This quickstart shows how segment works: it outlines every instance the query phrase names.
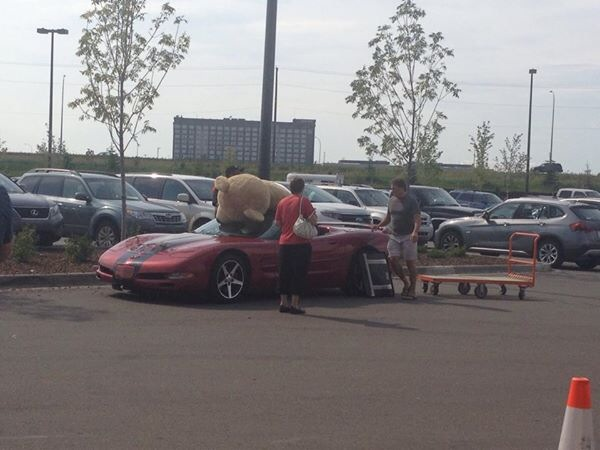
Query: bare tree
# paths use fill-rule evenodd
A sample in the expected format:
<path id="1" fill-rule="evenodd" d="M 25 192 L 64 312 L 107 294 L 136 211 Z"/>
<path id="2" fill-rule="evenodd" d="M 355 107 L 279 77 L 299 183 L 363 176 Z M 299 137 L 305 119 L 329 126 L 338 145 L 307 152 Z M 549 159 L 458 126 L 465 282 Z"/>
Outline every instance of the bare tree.
<path id="1" fill-rule="evenodd" d="M 157 16 L 149 21 L 147 29 L 141 32 L 146 23 L 145 0 L 92 0 L 92 9 L 82 15 L 86 25 L 81 36 L 77 53 L 82 59 L 83 68 L 81 72 L 87 79 L 87 84 L 80 90 L 81 96 L 68 106 L 82 110 L 81 120 L 90 119 L 104 124 L 107 128 L 112 143 L 119 153 L 121 172 L 122 203 L 121 240 L 126 237 L 126 203 L 124 169 L 124 154 L 131 142 L 137 140 L 140 134 L 156 131 L 144 117 L 152 109 L 160 87 L 168 71 L 182 62 L 189 47 L 190 39 L 186 33 L 179 33 L 179 27 L 186 20 L 181 16 L 175 16 L 175 9 L 167 3 L 163 4 Z M 173 28 L 172 34 L 163 30 L 168 26 Z"/>
<path id="2" fill-rule="evenodd" d="M 512 138 L 505 138 L 505 146 L 500 149 L 500 157 L 495 157 L 495 169 L 504 174 L 504 188 L 506 195 L 508 195 L 509 187 L 515 174 L 524 172 L 526 168 L 527 157 L 526 153 L 521 151 L 522 133 L 520 134 L 514 134 Z"/>
<path id="3" fill-rule="evenodd" d="M 474 161 L 474 168 L 487 169 L 488 167 L 489 152 L 490 152 L 495 134 L 491 131 L 490 122 L 488 121 L 483 121 L 482 124 L 477 126 L 476 135 L 470 135 L 470 145 L 469 152 L 473 153 Z"/>
<path id="4" fill-rule="evenodd" d="M 357 71 L 357 77 L 351 84 L 352 94 L 346 98 L 346 102 L 356 104 L 356 110 L 352 117 L 368 120 L 370 124 L 358 140 L 359 145 L 364 148 L 368 156 L 379 155 L 395 164 L 407 166 L 410 183 L 416 181 L 416 163 L 421 162 L 428 164 L 439 159 L 438 139 L 444 128 L 441 122 L 447 118 L 438 108 L 440 101 L 449 95 L 457 98 L 460 91 L 456 84 L 446 79 L 446 59 L 453 56 L 453 51 L 442 45 L 443 37 L 439 32 L 426 34 L 420 22 L 426 13 L 411 0 L 404 0 L 397 8 L 395 14 L 390 18 L 391 24 L 380 26 L 374 39 L 369 42 L 369 47 L 373 49 L 372 64 Z"/>

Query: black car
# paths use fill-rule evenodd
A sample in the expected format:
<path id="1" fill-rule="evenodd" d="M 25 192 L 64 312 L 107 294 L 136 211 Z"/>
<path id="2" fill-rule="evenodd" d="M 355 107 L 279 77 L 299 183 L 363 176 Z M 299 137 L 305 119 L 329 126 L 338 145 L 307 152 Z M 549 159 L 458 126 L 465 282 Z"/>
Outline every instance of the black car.
<path id="1" fill-rule="evenodd" d="M 13 227 L 16 232 L 20 231 L 24 226 L 29 225 L 34 227 L 38 236 L 38 243 L 41 245 L 50 245 L 61 238 L 63 223 L 63 217 L 57 204 L 40 195 L 25 192 L 22 188 L 9 178 L 0 173 L 0 182 L 6 189 L 11 200 L 14 212 L 13 217 Z"/>
<path id="2" fill-rule="evenodd" d="M 467 190 L 451 190 L 449 193 L 460 205 L 480 209 L 486 209 L 502 202 L 502 199 L 495 194 L 490 192 Z"/>
<path id="3" fill-rule="evenodd" d="M 562 173 L 563 171 L 562 165 L 560 163 L 552 162 L 546 162 L 538 166 L 532 168 L 533 173 L 534 172 L 545 173 Z"/>
<path id="4" fill-rule="evenodd" d="M 448 219 L 462 217 L 478 215 L 482 213 L 483 209 L 462 206 L 446 191 L 443 188 L 418 185 L 411 185 L 408 192 L 413 195 L 419 204 L 422 211 L 429 213 L 435 231 L 441 223 Z"/>

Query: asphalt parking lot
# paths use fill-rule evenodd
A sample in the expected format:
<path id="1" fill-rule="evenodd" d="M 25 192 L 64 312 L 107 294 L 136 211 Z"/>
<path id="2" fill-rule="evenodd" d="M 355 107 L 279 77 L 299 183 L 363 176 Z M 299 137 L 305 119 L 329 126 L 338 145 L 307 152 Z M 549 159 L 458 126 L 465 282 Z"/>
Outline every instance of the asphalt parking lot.
<path id="1" fill-rule="evenodd" d="M 589 376 L 594 399 L 600 377 L 600 328 L 600 272 L 564 271 L 540 273 L 537 286 L 528 291 L 526 300 L 518 301 L 515 288 L 502 298 L 492 286 L 487 299 L 458 295 L 455 286 L 441 285 L 439 296 L 422 295 L 416 303 L 387 298 L 347 298 L 336 292 L 326 292 L 306 299 L 307 316 L 298 317 L 276 312 L 277 298 L 251 298 L 239 304 L 224 306 L 174 298 L 141 299 L 103 287 L 17 289 L 0 291 L 1 380 L 0 449 L 124 448 L 385 449 L 544 449 L 557 447 L 571 376 Z M 598 411 L 594 411 L 595 424 L 600 424 Z"/>

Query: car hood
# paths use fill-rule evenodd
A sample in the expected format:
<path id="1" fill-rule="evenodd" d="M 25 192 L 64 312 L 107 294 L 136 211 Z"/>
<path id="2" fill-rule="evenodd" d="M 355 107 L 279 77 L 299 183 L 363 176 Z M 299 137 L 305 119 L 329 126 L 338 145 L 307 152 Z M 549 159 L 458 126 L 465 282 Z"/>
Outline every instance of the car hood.
<path id="1" fill-rule="evenodd" d="M 428 213 L 434 217 L 441 214 L 447 217 L 459 217 L 472 216 L 475 214 L 481 214 L 485 210 L 481 209 L 461 206 L 430 206 L 426 208 Z"/>
<path id="2" fill-rule="evenodd" d="M 29 193 L 8 193 L 11 200 L 12 206 L 18 208 L 47 208 L 54 205 L 55 203 L 50 201 L 41 195 Z"/>
<path id="3" fill-rule="evenodd" d="M 319 211 L 330 211 L 342 214 L 365 215 L 370 215 L 368 210 L 364 208 L 346 204 L 342 203 L 326 202 L 312 202 L 312 205 Z"/>
<path id="4" fill-rule="evenodd" d="M 484 219 L 480 216 L 473 216 L 469 217 L 464 217 L 449 219 L 445 221 L 440 225 L 440 229 L 447 227 L 447 226 L 456 225 L 460 227 L 465 227 L 481 225 L 486 225 L 484 224 L 490 223 Z"/>
<path id="5" fill-rule="evenodd" d="M 137 200 L 126 200 L 127 208 L 134 210 L 152 212 L 162 212 L 166 213 L 168 212 L 172 213 L 175 212 L 180 213 L 176 208 L 169 206 Z M 121 205 L 121 200 L 102 200 L 102 202 L 110 203 L 112 205 L 116 208 L 120 209 Z"/>

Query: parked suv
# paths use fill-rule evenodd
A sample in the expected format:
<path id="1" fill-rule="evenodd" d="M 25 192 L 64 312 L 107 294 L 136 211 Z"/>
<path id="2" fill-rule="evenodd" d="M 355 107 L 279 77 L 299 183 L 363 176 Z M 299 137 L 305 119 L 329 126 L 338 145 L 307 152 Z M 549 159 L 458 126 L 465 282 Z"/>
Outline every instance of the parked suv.
<path id="1" fill-rule="evenodd" d="M 135 173 L 126 174 L 127 181 L 132 185 L 151 202 L 174 207 L 187 217 L 188 231 L 192 231 L 215 217 L 215 208 L 212 204 L 214 179 L 199 176 L 171 174 L 171 175 Z"/>
<path id="2" fill-rule="evenodd" d="M 319 223 L 336 222 L 340 222 L 364 224 L 372 224 L 371 214 L 365 208 L 346 204 L 328 192 L 314 185 L 306 184 L 303 193 L 311 201 L 317 212 L 317 218 Z M 287 188 L 289 188 L 289 182 L 278 182 Z"/>
<path id="3" fill-rule="evenodd" d="M 483 191 L 463 190 L 453 190 L 448 193 L 462 206 L 470 207 L 480 209 L 486 209 L 492 206 L 494 206 L 502 202 L 502 199 L 493 193 Z"/>
<path id="4" fill-rule="evenodd" d="M 419 203 L 421 210 L 426 212 L 430 215 L 433 225 L 435 231 L 441 223 L 448 219 L 460 217 L 471 216 L 483 213 L 482 209 L 461 206 L 448 192 L 441 188 L 435 187 L 416 185 L 409 186 L 409 192 L 413 194 Z"/>
<path id="5" fill-rule="evenodd" d="M 63 222 L 63 217 L 57 204 L 40 195 L 31 194 L 26 192 L 13 181 L 4 175 L 0 173 L 0 184 L 6 188 L 12 204 L 14 212 L 13 217 L 13 228 L 17 232 L 24 226 L 29 225 L 35 228 L 38 238 L 38 244 L 43 245 L 50 245 L 61 238 Z"/>
<path id="6" fill-rule="evenodd" d="M 113 245 L 120 240 L 120 228 L 122 212 L 121 201 L 121 179 L 113 175 L 57 169 L 35 169 L 24 174 L 19 181 L 20 185 L 30 192 L 41 194 L 58 204 L 64 218 L 64 235 L 88 235 L 94 239 L 99 247 L 108 247 Z M 143 233 L 155 232 L 168 233 L 184 232 L 187 228 L 185 216 L 173 208 L 147 202 L 140 193 L 126 183 L 127 219 L 133 230 Z"/>
<path id="7" fill-rule="evenodd" d="M 377 224 L 385 218 L 390 197 L 380 190 L 369 187 L 359 186 L 319 186 L 324 190 L 332 194 L 346 204 L 363 207 L 370 212 L 373 223 Z M 421 215 L 421 224 L 419 232 L 419 244 L 426 244 L 433 236 L 433 227 L 430 216 L 422 210 Z"/>
<path id="8" fill-rule="evenodd" d="M 562 165 L 560 163 L 552 162 L 545 162 L 538 166 L 531 168 L 532 172 L 545 173 L 562 173 L 563 171 Z"/>
<path id="9" fill-rule="evenodd" d="M 458 246 L 462 246 L 473 251 L 496 254 L 508 251 L 508 239 L 513 232 L 521 232 L 538 233 L 540 237 L 538 244 L 537 259 L 554 267 L 560 267 L 564 261 L 571 261 L 583 268 L 590 269 L 600 263 L 600 209 L 580 202 L 538 198 L 519 198 L 508 200 L 484 212 L 481 217 L 470 217 L 448 220 L 441 224 L 436 233 L 435 242 L 438 248 L 445 249 Z M 531 255 L 531 243 L 527 242 L 527 247 L 516 246 L 516 250 Z"/>
<path id="10" fill-rule="evenodd" d="M 594 190 L 589 189 L 571 188 L 562 188 L 557 191 L 556 196 L 558 198 L 587 198 L 600 199 L 600 193 Z"/>

